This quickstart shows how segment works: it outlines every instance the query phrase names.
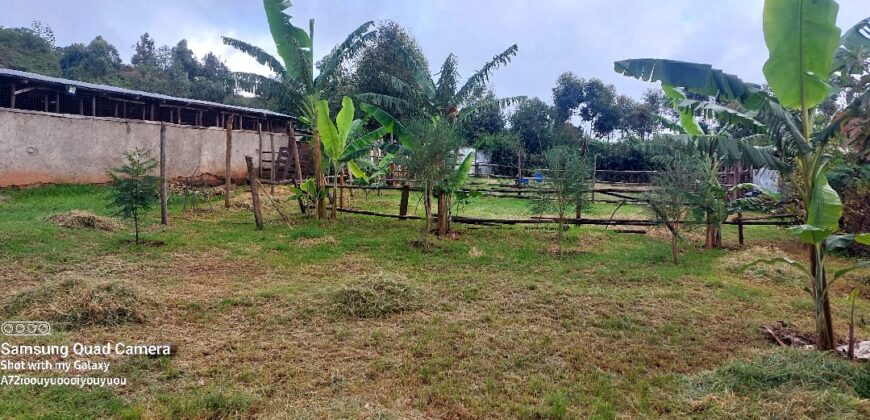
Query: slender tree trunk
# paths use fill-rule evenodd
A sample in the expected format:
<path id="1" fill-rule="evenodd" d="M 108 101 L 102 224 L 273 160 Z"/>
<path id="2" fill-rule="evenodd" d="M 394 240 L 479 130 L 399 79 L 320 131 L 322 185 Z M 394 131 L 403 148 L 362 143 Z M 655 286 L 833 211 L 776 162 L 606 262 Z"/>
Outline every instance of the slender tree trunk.
<path id="1" fill-rule="evenodd" d="M 676 235 L 672 235 L 671 242 L 671 247 L 673 260 L 673 264 L 675 265 L 679 265 L 679 256 L 678 243 L 678 239 Z"/>
<path id="2" fill-rule="evenodd" d="M 426 184 L 424 191 L 424 199 L 425 221 L 423 234 L 422 241 L 424 248 L 428 248 L 428 236 L 430 229 L 432 216 L 431 205 L 431 199 L 432 189 L 430 185 Z"/>
<path id="3" fill-rule="evenodd" d="M 440 190 L 438 198 L 438 236 L 441 237 L 445 236 L 447 233 L 448 205 L 448 201 L 446 193 Z"/>
<path id="4" fill-rule="evenodd" d="M 135 241 L 135 245 L 139 245 L 140 241 L 139 240 L 139 234 L 138 217 L 138 213 L 134 207 L 133 214 L 134 221 Z"/>

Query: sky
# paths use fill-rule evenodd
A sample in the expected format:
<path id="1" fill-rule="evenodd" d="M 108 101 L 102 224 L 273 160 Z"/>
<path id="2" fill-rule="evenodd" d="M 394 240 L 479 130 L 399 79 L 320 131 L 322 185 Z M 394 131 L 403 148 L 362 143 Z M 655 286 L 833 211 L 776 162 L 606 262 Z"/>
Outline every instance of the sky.
<path id="1" fill-rule="evenodd" d="M 613 61 L 629 58 L 665 58 L 707 63 L 752 82 L 764 82 L 761 69 L 767 57 L 762 31 L 763 0 L 370 0 L 344 0 L 340 1 L 294 0 L 290 12 L 296 25 L 307 27 L 309 18 L 315 18 L 315 55 L 320 57 L 365 21 L 397 20 L 418 40 L 434 71 L 451 52 L 460 58 L 460 73 L 467 77 L 495 55 L 516 42 L 520 52 L 508 66 L 498 69 L 490 81 L 499 96 L 537 96 L 550 102 L 552 87 L 560 74 L 569 70 L 586 79 L 595 77 L 615 85 L 618 91 L 637 97 L 653 85 L 614 73 Z M 173 45 L 183 37 L 199 57 L 210 51 L 222 57 L 233 71 L 269 72 L 247 56 L 221 44 L 221 35 L 236 37 L 275 53 L 263 10 L 259 0 L 159 0 L 137 1 L 103 0 L 0 0 L 0 26 L 11 27 L 28 26 L 36 19 L 53 27 L 58 45 L 89 41 L 99 34 L 115 45 L 127 63 L 132 54 L 133 46 L 143 32 L 149 32 L 159 45 Z M 870 0 L 840 0 L 838 24 L 844 31 L 870 14 Z"/>

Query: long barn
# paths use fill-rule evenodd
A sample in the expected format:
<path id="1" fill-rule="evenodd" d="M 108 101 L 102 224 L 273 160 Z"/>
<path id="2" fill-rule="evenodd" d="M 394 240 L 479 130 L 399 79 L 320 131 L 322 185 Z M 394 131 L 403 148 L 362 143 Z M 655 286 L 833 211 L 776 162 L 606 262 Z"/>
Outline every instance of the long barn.
<path id="1" fill-rule="evenodd" d="M 165 126 L 167 174 L 169 178 L 209 175 L 222 179 L 226 169 L 226 132 L 232 130 L 231 172 L 233 177 L 243 177 L 246 171 L 245 154 L 258 159 L 264 172 L 268 173 L 274 160 L 278 169 L 276 179 L 294 175 L 280 169 L 294 166 L 289 139 L 295 137 L 304 173 L 311 172 L 306 144 L 301 142 L 295 118 L 276 112 L 183 98 L 45 76 L 21 71 L 0 68 L 0 186 L 24 186 L 51 183 L 99 183 L 106 182 L 105 169 L 119 165 L 123 153 L 136 147 L 150 149 L 156 158 L 159 152 L 161 126 Z"/>

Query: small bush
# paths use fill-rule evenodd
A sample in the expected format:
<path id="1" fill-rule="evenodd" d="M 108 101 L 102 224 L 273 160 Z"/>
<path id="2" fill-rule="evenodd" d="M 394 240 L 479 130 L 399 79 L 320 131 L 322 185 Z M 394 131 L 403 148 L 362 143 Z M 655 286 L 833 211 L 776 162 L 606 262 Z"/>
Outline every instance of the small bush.
<path id="1" fill-rule="evenodd" d="M 118 283 L 94 285 L 80 280 L 68 280 L 61 282 L 42 286 L 19 293 L 4 307 L 4 312 L 7 317 L 15 317 L 34 320 L 49 321 L 64 329 L 76 329 L 92 325 L 109 326 L 143 322 L 145 317 L 141 311 L 145 303 L 131 287 Z"/>
<path id="2" fill-rule="evenodd" d="M 70 210 L 72 211 L 52 215 L 46 218 L 47 221 L 61 227 L 77 229 L 97 229 L 109 232 L 115 231 L 121 228 L 121 223 L 114 218 L 99 216 L 89 211 L 77 210 Z"/>
<path id="3" fill-rule="evenodd" d="M 380 278 L 369 278 L 351 284 L 335 293 L 333 299 L 337 310 L 346 315 L 363 318 L 381 317 L 410 310 L 416 306 L 416 292 L 408 285 L 401 282 Z"/>

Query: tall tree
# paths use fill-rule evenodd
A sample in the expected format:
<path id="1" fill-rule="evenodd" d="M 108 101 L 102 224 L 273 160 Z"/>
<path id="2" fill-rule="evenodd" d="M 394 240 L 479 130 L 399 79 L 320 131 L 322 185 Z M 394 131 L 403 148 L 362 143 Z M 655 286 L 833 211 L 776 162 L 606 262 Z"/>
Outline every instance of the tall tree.
<path id="1" fill-rule="evenodd" d="M 399 23 L 388 21 L 378 25 L 375 37 L 371 39 L 360 53 L 352 77 L 352 81 L 354 94 L 370 93 L 401 98 L 404 92 L 393 83 L 391 77 L 398 79 L 406 85 L 414 85 L 415 70 L 404 57 L 405 53 L 409 54 L 425 74 L 429 74 L 429 65 L 416 39 L 412 36 Z M 393 116 L 401 121 L 405 121 L 409 118 L 410 114 L 393 110 Z"/>
<path id="2" fill-rule="evenodd" d="M 564 123 L 569 121 L 571 117 L 577 113 L 578 109 L 585 100 L 585 95 L 584 90 L 586 82 L 583 78 L 579 78 L 571 72 L 566 72 L 559 76 L 553 89 L 554 117 L 557 123 Z"/>
<path id="3" fill-rule="evenodd" d="M 31 29 L 25 28 L 0 28 L 0 67 L 37 73 L 52 76 L 61 76 L 62 72 L 58 62 L 58 58 L 54 51 L 53 46 Z"/>

